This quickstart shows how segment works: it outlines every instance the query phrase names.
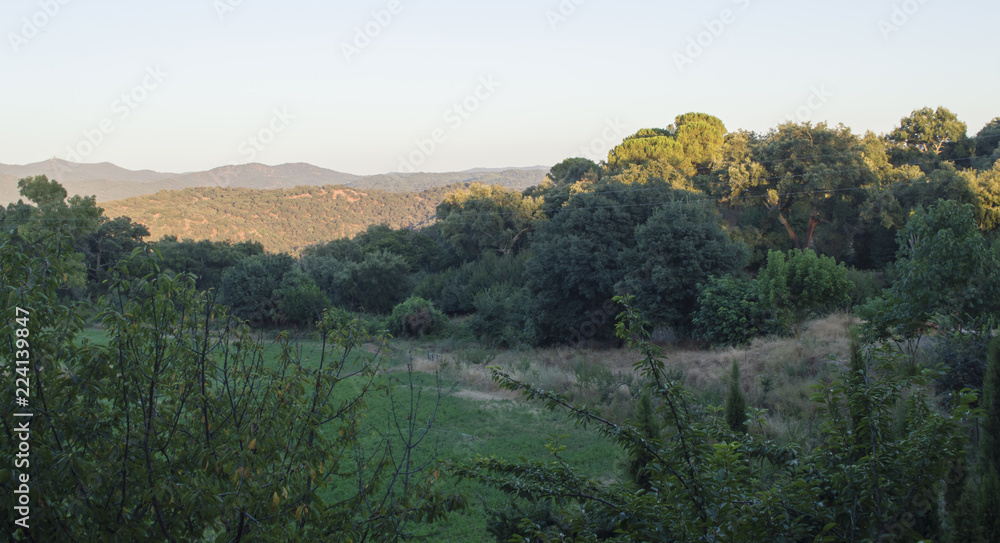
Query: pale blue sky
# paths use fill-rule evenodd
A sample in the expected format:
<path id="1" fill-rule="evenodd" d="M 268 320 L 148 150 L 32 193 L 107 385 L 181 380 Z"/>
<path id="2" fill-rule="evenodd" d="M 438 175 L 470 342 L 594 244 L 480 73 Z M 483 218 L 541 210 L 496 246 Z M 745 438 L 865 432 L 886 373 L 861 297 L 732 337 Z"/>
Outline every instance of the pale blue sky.
<path id="1" fill-rule="evenodd" d="M 383 27 L 371 12 L 389 9 L 391 1 L 243 0 L 5 0 L 0 6 L 0 70 L 3 104 L 0 163 L 23 164 L 56 157 L 113 162 L 127 168 L 182 172 L 242 162 L 306 162 L 341 171 L 367 175 L 400 170 L 449 171 L 478 167 L 550 165 L 592 146 L 586 154 L 597 160 L 625 136 L 642 127 L 665 127 L 680 113 L 698 110 L 719 116 L 730 129 L 768 130 L 790 115 L 848 125 L 856 131 L 887 132 L 914 108 L 944 105 L 969 124 L 970 136 L 1000 112 L 999 3 L 985 0 L 868 0 L 864 1 L 722 0 L 691 2 L 636 0 L 508 0 L 501 2 L 442 0 L 397 0 L 398 13 Z M 379 33 L 348 61 L 342 48 L 369 22 Z M 707 46 L 679 70 L 678 61 L 698 35 Z M 552 18 L 562 4 L 576 8 L 561 21 Z M 474 111 L 453 112 L 453 105 L 467 100 Z M 727 22 L 710 23 L 728 9 Z M 236 6 L 220 16 L 220 6 Z"/>

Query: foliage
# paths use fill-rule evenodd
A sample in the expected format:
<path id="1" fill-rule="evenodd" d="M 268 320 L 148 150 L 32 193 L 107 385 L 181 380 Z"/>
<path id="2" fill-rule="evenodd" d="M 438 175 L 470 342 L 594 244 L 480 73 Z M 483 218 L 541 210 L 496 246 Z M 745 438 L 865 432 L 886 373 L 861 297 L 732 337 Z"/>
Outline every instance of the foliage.
<path id="1" fill-rule="evenodd" d="M 636 191 L 619 183 L 600 184 L 594 191 L 573 195 L 555 216 L 540 224 L 533 238 L 532 251 L 526 263 L 527 286 L 533 299 L 540 342 L 579 342 L 592 339 L 604 341 L 613 337 L 612 320 L 615 310 L 610 301 L 615 294 L 615 286 L 624 279 L 629 270 L 623 254 L 637 245 L 636 228 L 649 221 L 659 206 L 690 193 L 673 190 L 666 182 L 649 182 Z"/>
<path id="2" fill-rule="evenodd" d="M 110 220 L 102 215 L 98 220 L 98 225 L 96 229 L 82 236 L 77 243 L 78 250 L 84 255 L 84 262 L 87 268 L 87 283 L 93 293 L 104 293 L 103 285 L 110 277 L 110 272 L 120 260 L 129 255 L 137 248 L 143 245 L 143 238 L 149 236 L 149 232 L 144 225 L 132 222 L 128 217 L 120 217 Z"/>
<path id="3" fill-rule="evenodd" d="M 744 244 L 732 241 L 720 223 L 721 217 L 708 203 L 681 200 L 664 204 L 643 224 L 635 228 L 635 246 L 624 252 L 622 257 L 625 268 L 629 270 L 616 290 L 635 293 L 640 301 L 640 308 L 654 324 L 672 326 L 687 332 L 691 326 L 691 315 L 695 312 L 699 284 L 713 275 L 722 275 L 741 271 L 748 262 L 750 252 Z"/>
<path id="4" fill-rule="evenodd" d="M 644 390 L 636 404 L 634 425 L 641 433 L 642 438 L 651 443 L 658 441 L 661 437 L 661 430 L 660 423 L 657 419 L 649 390 Z M 630 479 L 638 488 L 648 491 L 652 489 L 651 483 L 653 475 L 650 471 L 651 464 L 655 458 L 651 452 L 641 448 L 628 461 L 627 472 Z"/>
<path id="5" fill-rule="evenodd" d="M 530 315 L 527 311 L 530 306 L 530 296 L 524 287 L 516 287 L 508 283 L 500 283 L 477 293 L 474 299 L 475 313 L 468 324 L 479 342 L 495 347 L 508 348 L 535 344 L 534 326 Z"/>
<path id="6" fill-rule="evenodd" d="M 954 329 L 954 325 L 945 325 L 941 328 L 946 331 L 935 338 L 929 353 L 932 365 L 941 364 L 946 371 L 937 379 L 937 387 L 939 391 L 956 393 L 965 388 L 983 390 L 988 346 L 992 327 L 987 325 L 979 330 L 970 330 Z"/>
<path id="7" fill-rule="evenodd" d="M 202 240 L 239 242 L 252 241 L 261 243 L 267 251 L 297 254 L 310 245 L 323 241 L 353 236 L 364 231 L 371 225 L 386 224 L 393 228 L 412 228 L 431 223 L 435 215 L 435 208 L 447 195 L 463 185 L 452 185 L 415 192 L 393 192 L 344 186 L 298 187 L 290 189 L 262 190 L 226 187 L 210 187 L 190 188 L 178 191 L 162 191 L 155 194 L 102 203 L 108 216 L 127 215 L 147 226 L 155 240 L 170 235 Z"/>
<path id="8" fill-rule="evenodd" d="M 447 326 L 448 321 L 446 316 L 430 302 L 418 297 L 412 296 L 395 307 L 389 316 L 387 322 L 389 331 L 399 336 L 421 337 L 427 335 L 441 334 Z"/>
<path id="9" fill-rule="evenodd" d="M 324 312 L 331 304 L 324 292 L 317 286 L 313 279 L 296 267 L 286 273 L 277 292 L 280 322 L 301 325 L 313 325 L 321 319 Z"/>
<path id="10" fill-rule="evenodd" d="M 599 177 L 600 171 L 599 166 L 591 160 L 584 158 L 569 158 L 552 167 L 546 177 L 555 184 L 572 184 L 585 179 L 592 181 L 597 181 Z"/>
<path id="11" fill-rule="evenodd" d="M 735 435 L 721 416 L 722 409 L 699 407 L 689 392 L 665 372 L 659 348 L 652 344 L 628 297 L 617 327 L 619 335 L 644 358 L 636 364 L 660 403 L 656 413 L 667 422 L 660 439 L 649 439 L 634 424 L 614 424 L 593 411 L 572 405 L 564 396 L 519 382 L 495 367 L 493 377 L 503 388 L 517 391 L 582 424 L 594 424 L 600 434 L 622 446 L 632 458 L 649 453 L 650 491 L 637 493 L 628 485 L 602 483 L 579 475 L 577 469 L 562 458 L 565 449 L 556 439 L 548 444 L 552 462 L 511 462 L 495 457 L 478 457 L 470 463 L 453 466 L 455 473 L 484 482 L 513 496 L 538 500 L 553 499 L 565 502 L 558 515 L 564 528 L 557 534 L 532 519 L 525 519 L 513 541 L 672 541 L 676 540 L 789 541 L 875 540 L 885 537 L 937 537 L 939 526 L 932 521 L 936 508 L 914 500 L 936 494 L 939 484 L 964 457 L 965 433 L 963 426 L 976 395 L 963 393 L 949 415 L 932 410 L 927 398 L 928 373 L 903 378 L 893 367 L 899 361 L 891 351 L 872 351 L 857 370 L 832 383 L 818 385 L 815 400 L 821 403 L 823 441 L 814 451 L 776 446 L 757 432 Z M 759 413 L 751 415 L 751 428 L 760 425 Z"/>
<path id="12" fill-rule="evenodd" d="M 529 254 L 513 255 L 497 255 L 488 251 L 480 259 L 465 263 L 456 268 L 451 268 L 438 273 L 425 276 L 415 288 L 413 294 L 432 301 L 443 311 L 450 314 L 466 314 L 474 311 L 476 296 L 494 286 L 505 284 L 518 288 L 525 284 L 525 263 Z"/>
<path id="13" fill-rule="evenodd" d="M 137 251 L 118 266 L 100 317 L 109 342 L 96 344 L 79 339 L 82 322 L 77 306 L 60 303 L 55 294 L 63 278 L 63 264 L 48 257 L 70 250 L 70 239 L 54 236 L 18 247 L 7 234 L 0 234 L 0 290 L 5 307 L 30 309 L 32 429 L 30 463 L 20 467 L 30 478 L 30 530 L 10 531 L 11 540 L 188 541 L 394 540 L 410 536 L 413 523 L 438 519 L 462 500 L 436 493 L 431 487 L 437 476 L 401 461 L 386 440 L 362 443 L 359 429 L 367 398 L 380 390 L 375 381 L 383 352 L 363 352 L 359 345 L 371 341 L 357 326 L 321 327 L 324 350 L 318 364 L 304 364 L 285 337 L 279 338 L 280 355 L 274 366 L 264 363 L 263 347 L 207 293 L 196 291 L 192 277 L 158 273 L 156 259 Z M 5 453 L 14 458 L 13 400 L 0 403 Z M 1 323 L 0 353 L 5 360 L 14 356 L 12 318 Z M 8 480 L 0 483 L 2 507 L 13 512 L 15 495 Z M 13 398 L 13 378 L 3 383 L 3 398 Z M 373 458 L 373 463 L 355 464 L 355 458 Z"/>
<path id="14" fill-rule="evenodd" d="M 746 208 L 761 208 L 780 223 L 762 225 L 767 231 L 782 229 L 786 239 L 797 249 L 812 249 L 844 259 L 849 253 L 857 228 L 859 204 L 863 193 L 855 189 L 866 187 L 877 182 L 877 174 L 868 161 L 862 141 L 846 127 L 829 128 L 824 122 L 816 125 L 785 123 L 751 146 L 751 153 L 739 155 L 722 174 L 724 181 L 720 193 L 722 200 L 742 210 Z"/>
<path id="15" fill-rule="evenodd" d="M 769 331 L 768 310 L 762 302 L 760 291 L 757 281 L 744 279 L 731 275 L 720 277 L 709 277 L 708 281 L 700 285 L 696 311 L 693 318 L 693 336 L 712 345 L 734 346 L 747 344 L 755 337 Z"/>
<path id="16" fill-rule="evenodd" d="M 282 254 L 278 255 L 266 254 L 245 258 L 226 271 L 222 278 L 223 299 L 234 315 L 256 326 L 276 323 L 278 319 L 278 292 L 282 285 L 282 281 L 286 274 L 292 270 L 294 262 L 290 256 Z"/>
<path id="17" fill-rule="evenodd" d="M 959 141 L 965 136 L 967 128 L 966 124 L 958 119 L 956 115 L 947 109 L 939 106 L 936 110 L 926 107 L 913 111 L 909 116 L 902 119 L 899 126 L 889 136 L 890 141 L 896 142 L 905 146 L 915 148 L 924 153 L 932 152 L 936 155 L 941 153 L 946 143 Z"/>
<path id="18" fill-rule="evenodd" d="M 883 273 L 876 270 L 859 270 L 853 267 L 847 268 L 847 279 L 852 285 L 849 295 L 852 308 L 859 307 L 881 294 L 884 282 Z"/>
<path id="19" fill-rule="evenodd" d="M 793 249 L 785 253 L 774 251 L 769 252 L 766 266 L 758 275 L 762 298 L 776 310 L 787 329 L 796 330 L 809 314 L 829 311 L 847 306 L 852 285 L 847 278 L 847 270 L 843 263 L 838 264 L 833 258 L 818 255 L 813 251 L 808 249 L 804 251 Z"/>
<path id="20" fill-rule="evenodd" d="M 327 295 L 334 305 L 357 311 L 365 311 L 386 314 L 410 293 L 411 285 L 408 272 L 409 266 L 405 258 L 396 254 L 380 250 L 368 254 L 358 253 L 359 260 L 340 260 L 323 252 L 310 254 L 302 259 L 303 269 Z"/>
<path id="21" fill-rule="evenodd" d="M 929 209 L 918 208 L 897 237 L 899 247 L 896 264 L 892 268 L 892 282 L 879 298 L 871 301 L 859 310 L 859 315 L 869 322 L 869 332 L 876 338 L 900 337 L 907 338 L 919 337 L 928 329 L 932 315 L 950 315 L 960 328 L 963 322 L 974 327 L 976 322 L 1000 311 L 1000 264 L 976 226 L 970 206 L 947 200 L 941 200 Z"/>
<path id="22" fill-rule="evenodd" d="M 748 430 L 746 423 L 747 417 L 746 409 L 747 407 L 746 397 L 743 393 L 740 382 L 740 370 L 737 362 L 734 358 L 729 378 L 729 387 L 725 405 L 725 415 L 726 421 L 729 427 L 734 433 L 741 434 L 745 434 Z"/>
<path id="23" fill-rule="evenodd" d="M 993 338 L 989 345 L 986 371 L 983 388 L 982 406 L 984 414 L 981 442 L 981 447 L 984 465 L 1000 474 L 1000 335 Z"/>
<path id="24" fill-rule="evenodd" d="M 535 222 L 541 218 L 541 199 L 528 196 L 502 187 L 474 184 L 465 190 L 459 190 L 448 195 L 437 207 L 437 214 L 442 234 L 466 261 L 477 258 L 487 251 L 493 251 L 502 255 L 517 254 L 527 248 L 529 235 Z"/>
<path id="25" fill-rule="evenodd" d="M 264 247 L 258 242 L 248 241 L 237 243 L 227 241 L 215 242 L 206 240 L 196 241 L 189 239 L 178 240 L 175 236 L 167 236 L 152 245 L 162 257 L 162 270 L 195 275 L 196 287 L 201 290 L 221 289 L 223 276 L 227 269 L 234 266 L 246 257 L 264 255 Z"/>

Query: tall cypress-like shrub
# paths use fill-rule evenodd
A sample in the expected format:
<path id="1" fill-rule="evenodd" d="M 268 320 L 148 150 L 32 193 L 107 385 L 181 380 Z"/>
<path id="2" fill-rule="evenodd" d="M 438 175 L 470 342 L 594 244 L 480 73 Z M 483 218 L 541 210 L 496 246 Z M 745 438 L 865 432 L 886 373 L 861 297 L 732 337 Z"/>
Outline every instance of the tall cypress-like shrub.
<path id="1" fill-rule="evenodd" d="M 740 387 L 740 373 L 738 365 L 734 358 L 730 377 L 729 390 L 726 401 L 725 408 L 726 419 L 729 426 L 734 432 L 744 434 L 748 431 L 746 423 L 746 399 Z"/>

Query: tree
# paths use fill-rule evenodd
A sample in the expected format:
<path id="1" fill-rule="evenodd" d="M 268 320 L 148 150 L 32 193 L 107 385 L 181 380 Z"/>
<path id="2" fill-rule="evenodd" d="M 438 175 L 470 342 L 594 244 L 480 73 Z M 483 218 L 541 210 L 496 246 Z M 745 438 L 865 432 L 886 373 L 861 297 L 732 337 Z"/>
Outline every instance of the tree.
<path id="1" fill-rule="evenodd" d="M 564 184 L 573 184 L 586 178 L 592 181 L 597 181 L 599 177 L 600 169 L 596 163 L 586 158 L 569 158 L 552 167 L 547 176 L 555 185 Z"/>
<path id="2" fill-rule="evenodd" d="M 623 252 L 624 267 L 628 270 L 622 283 L 617 286 L 618 293 L 635 294 L 645 315 L 658 325 L 671 325 L 687 332 L 691 327 L 691 318 L 696 308 L 698 285 L 713 275 L 724 275 L 741 271 L 749 259 L 749 250 L 744 244 L 732 241 L 722 225 L 720 216 L 710 204 L 704 201 L 679 200 L 664 204 L 643 224 L 635 228 L 635 245 Z"/>
<path id="3" fill-rule="evenodd" d="M 730 428 L 734 433 L 741 434 L 747 433 L 747 428 L 746 399 L 741 388 L 739 366 L 734 358 L 729 379 L 729 390 L 726 398 L 725 411 L 726 421 Z"/>
<path id="4" fill-rule="evenodd" d="M 516 254 L 527 248 L 527 237 L 537 220 L 541 218 L 541 198 L 525 197 L 520 193 L 500 186 L 473 184 L 466 190 L 460 190 L 448 195 L 437 208 L 437 215 L 443 234 L 467 261 L 480 257 L 484 251 L 494 251 L 500 254 Z"/>
<path id="5" fill-rule="evenodd" d="M 956 115 L 944 107 L 938 107 L 936 110 L 927 107 L 912 111 L 910 116 L 903 118 L 900 122 L 900 126 L 890 134 L 889 139 L 904 146 L 917 149 L 923 153 L 931 152 L 935 155 L 940 155 L 946 143 L 958 142 L 966 136 L 967 125 L 958 119 Z"/>
<path id="6" fill-rule="evenodd" d="M 533 238 L 532 249 L 525 265 L 528 290 L 533 300 L 533 310 L 540 342 L 579 342 L 592 339 L 607 340 L 613 337 L 612 320 L 616 311 L 610 299 L 615 295 L 615 286 L 624 279 L 629 270 L 622 254 L 636 245 L 636 227 L 647 222 L 660 205 L 689 193 L 676 191 L 660 180 L 641 187 L 613 183 L 601 184 L 592 192 L 578 194 L 569 199 L 558 214 L 540 224 Z"/>
<path id="7" fill-rule="evenodd" d="M 761 299 L 760 289 L 756 280 L 749 280 L 730 275 L 720 277 L 709 277 L 708 281 L 698 286 L 697 309 L 692 320 L 694 338 L 712 345 L 733 346 L 747 344 L 755 337 L 768 331 L 768 313 Z"/>
<path id="8" fill-rule="evenodd" d="M 278 337 L 278 355 L 268 362 L 248 328 L 235 321 L 205 293 L 196 290 L 191 277 L 156 273 L 155 258 L 137 251 L 114 278 L 99 316 L 108 341 L 93 343 L 81 337 L 84 313 L 78 305 L 55 297 L 66 270 L 52 256 L 70 250 L 70 238 L 57 235 L 18 248 L 6 233 L 0 233 L 0 295 L 4 308 L 22 307 L 31 345 L 30 374 L 32 409 L 31 460 L 19 466 L 21 484 L 30 475 L 30 529 L 9 530 L 11 540 L 150 541 L 283 541 L 341 539 L 392 541 L 411 537 L 411 523 L 439 518 L 463 500 L 437 493 L 432 486 L 436 471 L 406 462 L 422 429 L 410 426 L 401 444 L 368 440 L 372 430 L 363 421 L 367 398 L 385 389 L 376 380 L 383 350 L 372 354 L 360 348 L 363 343 L 385 344 L 364 334 L 357 322 L 335 328 L 321 326 L 322 347 L 318 360 L 304 361 L 285 337 Z M 0 403 L 4 453 L 14 458 L 16 439 L 13 401 Z M 0 357 L 12 361 L 15 353 L 13 318 L 1 322 Z M 0 505 L 13 512 L 18 501 L 4 468 Z M 14 398 L 14 379 L 0 383 L 4 398 Z M 376 460 L 356 466 L 354 456 Z"/>
<path id="9" fill-rule="evenodd" d="M 984 414 L 983 418 L 981 443 L 982 461 L 985 469 L 1000 473 L 1000 335 L 990 341 L 983 387 L 981 406 Z"/>
<path id="10" fill-rule="evenodd" d="M 648 443 L 654 443 L 660 440 L 661 436 L 660 424 L 655 415 L 650 392 L 645 389 L 639 398 L 636 408 L 634 425 L 641 433 L 642 438 Z M 628 460 L 628 474 L 632 482 L 639 488 L 647 491 L 651 490 L 651 482 L 654 476 L 648 471 L 651 463 L 655 460 L 655 456 L 647 449 L 639 449 L 633 457 Z"/>
<path id="11" fill-rule="evenodd" d="M 430 302 L 418 297 L 410 297 L 395 307 L 389 316 L 387 321 L 390 332 L 399 336 L 420 337 L 431 334 L 437 334 L 443 331 L 447 325 L 448 321 L 446 316 Z"/>
<path id="12" fill-rule="evenodd" d="M 408 277 L 409 266 L 404 258 L 398 255 L 384 251 L 377 251 L 366 255 L 362 261 L 333 263 L 336 269 L 331 282 L 326 288 L 331 295 L 331 300 L 335 305 L 361 311 L 366 311 L 384 314 L 389 312 L 408 295 L 412 287 Z"/>
<path id="13" fill-rule="evenodd" d="M 879 298 L 874 299 L 859 310 L 859 316 L 868 321 L 869 332 L 875 337 L 883 340 L 891 337 L 907 339 L 918 338 L 931 328 L 931 316 L 948 314 L 959 327 L 973 327 L 984 318 L 1000 311 L 1000 263 L 976 225 L 971 206 L 948 200 L 940 200 L 928 210 L 919 206 L 897 237 L 898 245 L 897 260 L 892 269 L 892 281 Z"/>
<path id="14" fill-rule="evenodd" d="M 101 284 L 109 278 L 109 270 L 113 269 L 119 260 L 129 255 L 144 243 L 142 239 L 149 236 L 149 231 L 144 225 L 135 223 L 128 217 L 123 216 L 110 220 L 102 216 L 96 229 L 84 235 L 77 243 L 79 250 L 84 254 L 87 271 L 87 279 L 92 290 L 96 292 L 105 292 Z"/>
<path id="15" fill-rule="evenodd" d="M 976 135 L 976 155 L 988 157 L 996 152 L 1000 146 L 1000 117 L 996 117 L 984 126 Z"/>
<path id="16" fill-rule="evenodd" d="M 278 322 L 312 326 L 321 319 L 324 311 L 330 307 L 330 302 L 326 295 L 316 284 L 311 277 L 305 274 L 299 267 L 295 267 L 284 275 L 277 292 L 278 304 Z"/>
<path id="17" fill-rule="evenodd" d="M 283 254 L 266 254 L 246 258 L 225 272 L 222 278 L 223 299 L 234 315 L 256 326 L 261 326 L 278 322 L 278 306 L 279 300 L 278 291 L 285 275 L 293 269 L 294 261 L 290 256 Z"/>
<path id="18" fill-rule="evenodd" d="M 753 154 L 739 163 L 731 164 L 723 176 L 724 183 L 720 190 L 722 200 L 743 210 L 760 208 L 780 223 L 793 247 L 799 249 L 810 248 L 843 256 L 850 253 L 854 238 L 857 234 L 858 211 L 862 193 L 858 189 L 875 184 L 877 177 L 866 160 L 862 141 L 846 127 L 829 128 L 824 122 L 816 125 L 785 123 L 753 145 Z"/>
<path id="19" fill-rule="evenodd" d="M 801 251 L 793 249 L 786 253 L 775 251 L 769 251 L 766 267 L 759 272 L 758 279 L 762 296 L 779 314 L 786 328 L 793 331 L 798 336 L 799 326 L 810 313 L 819 313 L 849 306 L 850 300 L 849 292 L 853 286 L 847 276 L 847 270 L 843 263 L 838 263 L 832 258 L 818 255 L 812 250 Z"/>
<path id="20" fill-rule="evenodd" d="M 617 326 L 618 335 L 643 358 L 634 366 L 645 378 L 648 393 L 657 399 L 656 417 L 667 422 L 659 438 L 651 438 L 633 423 L 615 424 L 594 411 L 572 404 L 565 396 L 524 383 L 494 367 L 493 378 L 503 388 L 516 391 L 581 424 L 593 424 L 601 435 L 618 443 L 633 460 L 648 454 L 649 491 L 636 491 L 632 484 L 610 483 L 583 478 L 562 455 L 563 448 L 557 440 L 546 445 L 553 457 L 551 462 L 511 462 L 491 455 L 456 466 L 456 474 L 483 482 L 514 497 L 553 501 L 555 522 L 524 518 L 516 535 L 536 541 L 600 541 L 605 533 L 624 541 L 786 541 L 827 540 L 850 541 L 940 537 L 940 525 L 935 523 L 940 483 L 964 458 L 973 394 L 963 394 L 949 414 L 933 409 L 928 396 L 929 372 L 903 377 L 894 368 L 899 355 L 886 350 L 871 351 L 859 372 L 817 386 L 813 400 L 820 403 L 821 443 L 813 449 L 801 446 L 779 447 L 756 432 L 735 436 L 718 408 L 700 405 L 682 384 L 683 378 L 670 376 L 630 298 L 617 298 L 625 304 Z M 851 412 L 865 412 L 862 424 L 854 425 Z M 548 530 L 554 523 L 560 528 L 557 534 Z"/>
<path id="21" fill-rule="evenodd" d="M 674 125 L 676 129 L 675 139 L 680 143 L 688 160 L 698 173 L 709 173 L 713 165 L 721 159 L 721 151 L 728 131 L 721 120 L 713 116 L 702 113 L 690 113 L 677 116 Z"/>
<path id="22" fill-rule="evenodd" d="M 194 274 L 197 288 L 201 290 L 221 289 L 223 276 L 228 269 L 234 266 L 247 257 L 264 255 L 264 249 L 261 243 L 254 241 L 247 241 L 236 243 L 229 241 L 216 242 L 208 240 L 195 241 L 190 239 L 179 240 L 174 236 L 166 236 L 152 246 L 161 254 L 163 271 Z"/>

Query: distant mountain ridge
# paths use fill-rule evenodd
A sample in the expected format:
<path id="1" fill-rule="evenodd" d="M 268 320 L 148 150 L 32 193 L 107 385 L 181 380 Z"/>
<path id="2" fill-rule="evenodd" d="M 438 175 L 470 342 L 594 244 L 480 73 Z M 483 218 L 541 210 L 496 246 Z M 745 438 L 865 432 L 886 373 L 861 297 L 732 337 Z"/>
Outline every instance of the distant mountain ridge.
<path id="1" fill-rule="evenodd" d="M 171 173 L 148 170 L 129 170 L 110 163 L 84 164 L 54 158 L 41 162 L 24 165 L 12 165 L 0 164 L 0 204 L 5 205 L 18 199 L 17 180 L 24 177 L 45 175 L 60 182 L 71 195 L 95 195 L 99 203 L 153 194 L 161 191 L 203 187 L 228 187 L 266 190 L 287 189 L 302 186 L 319 186 L 342 185 L 371 190 L 383 190 L 397 192 L 416 192 L 459 183 L 478 182 L 501 185 L 520 190 L 537 184 L 543 180 L 549 168 L 541 166 L 525 168 L 479 168 L 462 172 L 434 173 L 395 173 L 367 176 L 361 176 L 327 169 L 305 163 L 293 163 L 271 166 L 256 163 L 224 166 L 201 172 Z"/>

